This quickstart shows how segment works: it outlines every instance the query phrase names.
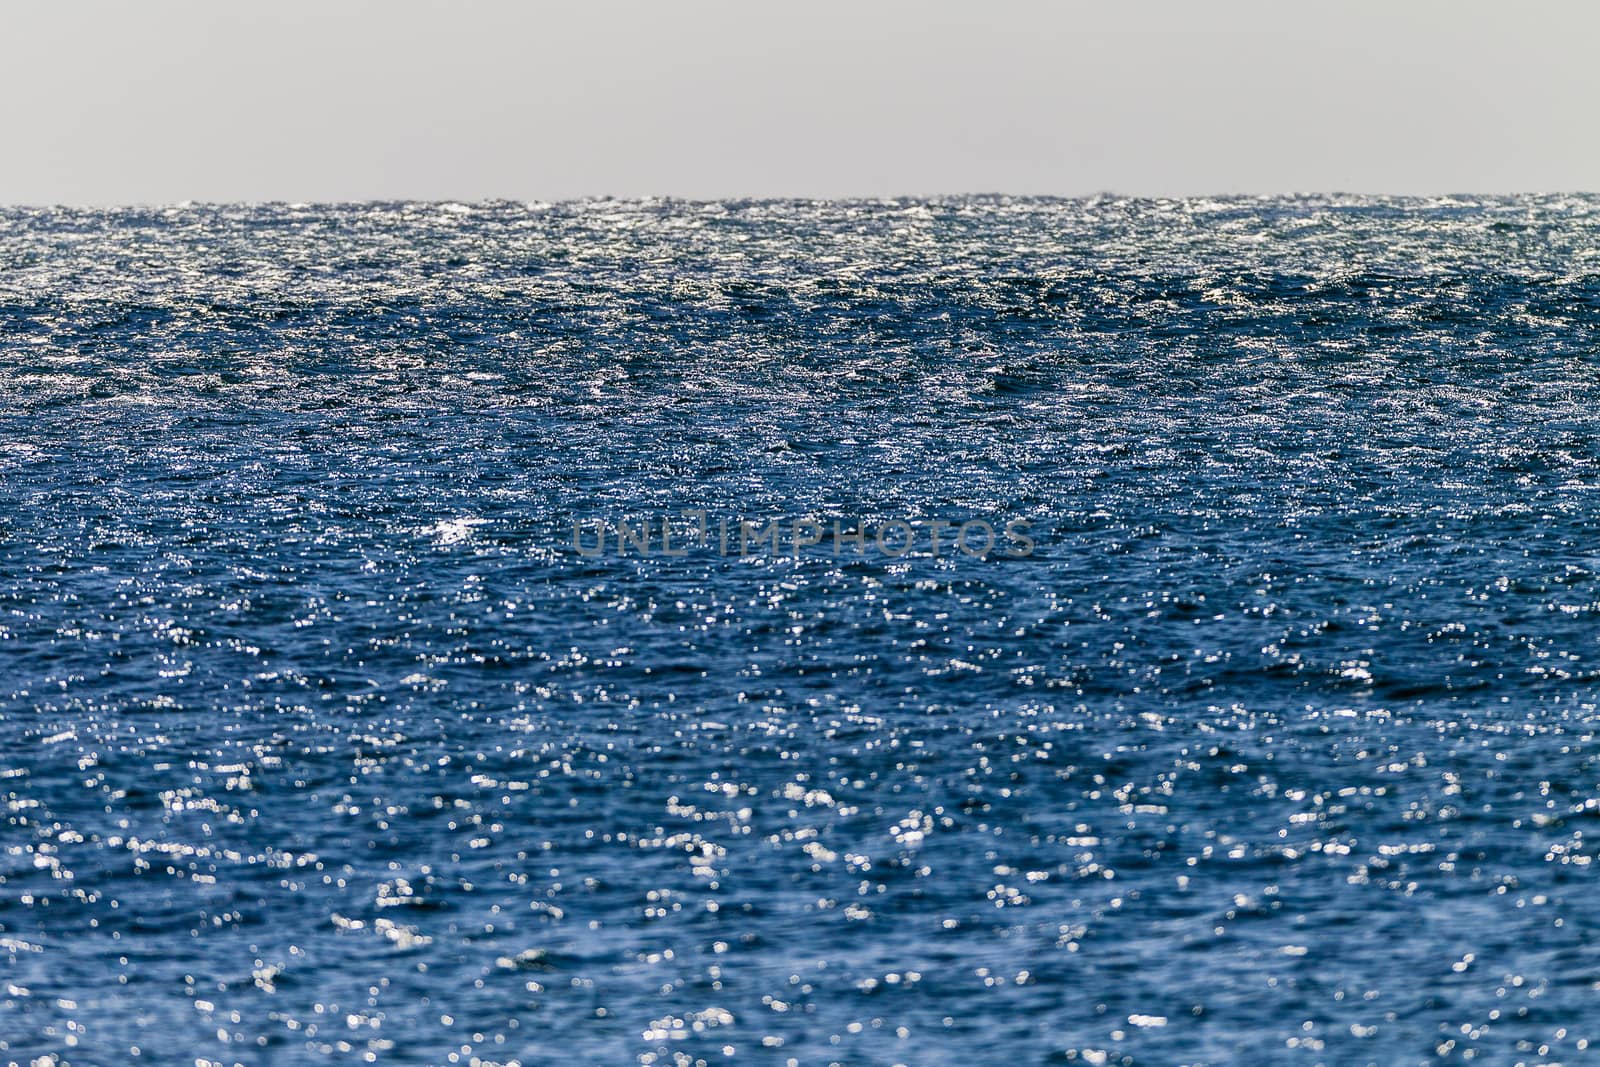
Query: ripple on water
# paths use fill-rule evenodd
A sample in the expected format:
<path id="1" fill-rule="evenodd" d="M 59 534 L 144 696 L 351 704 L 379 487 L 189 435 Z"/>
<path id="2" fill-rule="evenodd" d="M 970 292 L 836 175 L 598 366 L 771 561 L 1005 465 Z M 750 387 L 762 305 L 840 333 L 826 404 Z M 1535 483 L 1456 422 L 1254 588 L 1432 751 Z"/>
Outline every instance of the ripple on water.
<path id="1" fill-rule="evenodd" d="M 1583 946 L 1596 938 L 1596 613 L 1596 202 L 1593 198 L 1124 200 L 982 198 L 844 203 L 627 201 L 0 211 L 0 968 L 0 1054 L 19 1061 L 374 1062 L 972 1062 L 999 1048 L 1023 1062 L 1579 1062 L 1588 1052 L 1597 982 Z M 1033 520 L 1038 549 L 1025 559 L 936 556 L 579 556 L 572 521 L 698 510 L 733 516 Z"/>

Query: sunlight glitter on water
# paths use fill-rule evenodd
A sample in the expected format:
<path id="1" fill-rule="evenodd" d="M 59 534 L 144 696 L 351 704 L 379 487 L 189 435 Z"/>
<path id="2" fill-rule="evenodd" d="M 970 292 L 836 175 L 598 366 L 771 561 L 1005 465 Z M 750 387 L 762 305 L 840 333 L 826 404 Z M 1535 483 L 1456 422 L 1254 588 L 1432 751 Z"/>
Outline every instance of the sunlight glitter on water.
<path id="1" fill-rule="evenodd" d="M 1432 201 L 1308 196 L 1284 199 L 286 206 L 0 212 L 0 802 L 0 1052 L 15 1060 L 274 1062 L 976 1062 L 1000 1049 L 1021 1062 L 1582 1062 L 1596 992 L 1582 947 L 1600 924 L 1594 893 L 1597 553 L 1596 201 L 1566 197 Z M 569 546 L 574 518 L 714 513 L 1035 520 L 1039 547 L 1029 557 L 833 557 L 820 548 L 755 556 L 582 556 Z"/>

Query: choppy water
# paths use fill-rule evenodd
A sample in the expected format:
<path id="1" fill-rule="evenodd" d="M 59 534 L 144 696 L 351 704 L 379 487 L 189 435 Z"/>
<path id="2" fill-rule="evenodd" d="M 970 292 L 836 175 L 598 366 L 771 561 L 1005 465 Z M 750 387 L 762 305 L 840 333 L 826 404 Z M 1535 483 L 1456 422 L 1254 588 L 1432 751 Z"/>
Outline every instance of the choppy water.
<path id="1" fill-rule="evenodd" d="M 1026 1064 L 1588 1062 L 1600 1037 L 1600 500 L 1600 198 L 1356 199 L 498 204 L 0 211 L 0 1059 L 123 1062 Z M 578 555 L 570 523 L 693 509 L 734 516 L 1031 520 L 1038 545 L 1025 559 L 961 555 Z"/>

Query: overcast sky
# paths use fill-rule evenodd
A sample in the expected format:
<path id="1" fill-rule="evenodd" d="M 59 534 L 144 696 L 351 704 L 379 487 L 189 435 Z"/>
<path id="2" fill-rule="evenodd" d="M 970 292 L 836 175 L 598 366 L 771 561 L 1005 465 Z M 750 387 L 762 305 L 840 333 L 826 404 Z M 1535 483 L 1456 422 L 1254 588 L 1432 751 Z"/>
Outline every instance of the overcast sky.
<path id="1" fill-rule="evenodd" d="M 0 9 L 0 203 L 51 203 L 618 196 L 872 196 L 969 192 L 1182 194 L 1307 191 L 1423 193 L 1600 190 L 1600 4 L 1587 0 L 1392 0 L 1313 4 L 1276 0 L 1063 0 L 818 0 L 784 5 L 756 0 L 513 2 L 509 0 L 19 0 Z"/>

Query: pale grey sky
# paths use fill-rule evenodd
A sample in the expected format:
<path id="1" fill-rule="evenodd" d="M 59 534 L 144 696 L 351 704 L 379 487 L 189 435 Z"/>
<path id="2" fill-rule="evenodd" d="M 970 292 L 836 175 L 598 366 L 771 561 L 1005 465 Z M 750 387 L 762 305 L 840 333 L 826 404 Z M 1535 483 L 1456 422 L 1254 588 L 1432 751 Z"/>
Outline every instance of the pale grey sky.
<path id="1" fill-rule="evenodd" d="M 964 192 L 1186 194 L 1301 191 L 1426 192 L 1600 190 L 1600 138 L 1593 136 L 1600 95 L 1600 5 L 1589 0 L 1359 0 L 1316 4 L 1291 0 L 1065 0 L 821 0 L 781 5 L 753 0 L 506 2 L 502 0 L 18 0 L 0 9 L 0 202 L 8 203 L 620 196 L 865 196 Z"/>

